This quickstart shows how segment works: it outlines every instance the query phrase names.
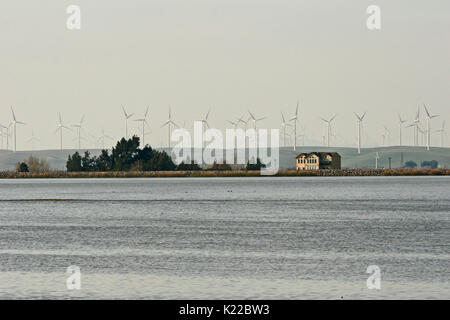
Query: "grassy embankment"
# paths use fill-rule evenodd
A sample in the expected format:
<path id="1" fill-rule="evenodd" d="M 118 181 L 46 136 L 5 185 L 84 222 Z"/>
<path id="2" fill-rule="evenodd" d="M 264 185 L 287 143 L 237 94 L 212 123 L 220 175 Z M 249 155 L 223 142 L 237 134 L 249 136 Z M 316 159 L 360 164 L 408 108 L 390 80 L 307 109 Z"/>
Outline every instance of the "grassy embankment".
<path id="1" fill-rule="evenodd" d="M 180 171 L 124 172 L 78 172 L 54 171 L 53 172 L 35 173 L 0 172 L 0 179 L 40 178 L 159 178 L 182 177 L 263 177 L 259 171 Z M 450 175 L 450 169 L 394 169 L 390 170 L 378 169 L 344 169 L 342 170 L 297 171 L 293 170 L 280 170 L 275 176 L 287 177 L 304 176 L 425 176 Z"/>

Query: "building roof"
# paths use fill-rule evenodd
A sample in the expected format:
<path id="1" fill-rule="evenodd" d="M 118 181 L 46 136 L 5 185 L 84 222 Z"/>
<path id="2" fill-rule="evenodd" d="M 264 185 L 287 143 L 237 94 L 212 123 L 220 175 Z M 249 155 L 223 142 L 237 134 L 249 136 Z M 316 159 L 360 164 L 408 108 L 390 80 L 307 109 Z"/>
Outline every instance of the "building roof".
<path id="1" fill-rule="evenodd" d="M 315 155 L 319 157 L 320 158 L 322 158 L 328 155 L 330 155 L 332 157 L 338 155 L 336 156 L 341 156 L 336 152 L 311 152 L 309 153 L 300 153 L 300 154 L 296 156 L 296 159 L 303 156 L 307 157 L 311 155 Z"/>

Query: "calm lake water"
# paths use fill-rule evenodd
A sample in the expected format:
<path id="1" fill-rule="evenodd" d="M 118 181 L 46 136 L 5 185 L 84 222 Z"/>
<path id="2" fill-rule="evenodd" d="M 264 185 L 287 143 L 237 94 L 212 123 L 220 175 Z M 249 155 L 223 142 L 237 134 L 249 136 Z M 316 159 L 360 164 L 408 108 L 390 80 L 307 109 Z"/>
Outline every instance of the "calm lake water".
<path id="1" fill-rule="evenodd" d="M 261 178 L 83 179 L 39 180 L 0 180 L 0 298 L 100 299 L 107 298 L 142 299 L 349 299 L 353 298 L 450 299 L 449 267 L 450 263 L 450 177 L 267 177 Z M 66 290 L 67 267 L 73 265 L 81 267 L 81 290 Z M 381 290 L 368 290 L 366 268 L 376 264 L 381 270 Z"/>

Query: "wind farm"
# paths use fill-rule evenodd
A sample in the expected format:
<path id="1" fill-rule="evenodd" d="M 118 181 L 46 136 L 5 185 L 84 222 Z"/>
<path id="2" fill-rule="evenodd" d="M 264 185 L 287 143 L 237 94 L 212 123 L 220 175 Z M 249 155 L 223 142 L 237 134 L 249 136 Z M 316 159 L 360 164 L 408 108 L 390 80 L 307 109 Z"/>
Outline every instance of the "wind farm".
<path id="1" fill-rule="evenodd" d="M 381 140 L 377 143 L 368 144 L 369 137 L 364 129 L 363 125 L 366 121 L 366 111 L 361 114 L 353 113 L 357 120 L 356 134 L 353 138 L 349 137 L 339 144 L 336 139 L 335 129 L 331 127 L 335 121 L 337 114 L 329 118 L 317 117 L 325 126 L 324 142 L 318 138 L 318 134 L 305 130 L 299 133 L 298 127 L 315 120 L 302 115 L 299 102 L 296 103 L 293 115 L 286 119 L 285 113 L 289 113 L 289 109 L 280 110 L 281 122 L 275 128 L 280 129 L 280 169 L 288 169 L 294 166 L 294 159 L 298 152 L 317 151 L 340 152 L 343 156 L 343 167 L 350 168 L 370 168 L 375 167 L 375 154 L 379 153 L 382 163 L 383 155 L 394 159 L 393 166 L 399 168 L 405 163 L 399 159 L 404 159 L 418 162 L 428 160 L 438 160 L 442 168 L 450 167 L 450 153 L 444 119 L 439 129 L 432 131 L 431 121 L 439 116 L 431 113 L 429 108 L 424 104 L 416 110 L 414 118 L 409 121 L 401 116 L 398 112 L 392 115 L 392 120 L 397 122 L 397 143 L 392 143 L 390 128 L 386 125 L 381 125 Z M 100 134 L 92 134 L 99 129 L 91 128 L 85 128 L 85 114 L 74 124 L 70 125 L 75 131 L 64 123 L 60 112 L 58 112 L 57 127 L 53 134 L 58 134 L 58 145 L 53 148 L 43 149 L 42 144 L 42 139 L 31 130 L 29 137 L 18 149 L 17 140 L 18 124 L 24 127 L 25 123 L 16 117 L 15 109 L 11 106 L 11 119 L 9 123 L 3 119 L 0 129 L 2 148 L 0 155 L 0 170 L 12 170 L 15 164 L 30 154 L 42 154 L 44 158 L 51 159 L 54 169 L 63 170 L 66 156 L 75 150 L 82 152 L 86 150 L 93 154 L 100 154 L 101 149 L 107 149 L 111 148 L 115 140 L 119 140 L 121 136 L 118 132 L 115 137 L 105 133 L 104 127 L 100 129 Z M 139 129 L 133 130 L 132 134 L 140 137 L 143 145 L 147 145 L 154 133 L 149 131 L 152 122 L 148 118 L 150 107 L 146 107 L 141 118 L 132 119 L 135 114 L 127 111 L 121 104 L 116 110 L 116 115 L 120 118 L 120 111 L 125 122 L 125 138 L 130 136 L 128 120 L 141 124 Z M 222 120 L 222 123 L 213 123 L 219 127 L 248 130 L 248 121 L 251 121 L 253 130 L 260 128 L 258 124 L 264 120 L 269 121 L 270 117 L 258 115 L 251 110 L 247 110 L 248 116 L 229 117 L 234 120 Z M 173 118 L 172 107 L 168 107 L 168 118 L 161 125 L 159 130 L 167 129 L 167 141 L 165 145 L 152 145 L 152 147 L 170 153 L 171 147 L 171 134 L 178 126 Z M 209 122 L 210 115 L 214 108 L 208 108 L 204 115 L 198 118 L 202 125 L 202 132 L 214 125 Z M 65 147 L 64 138 L 69 135 L 73 136 L 70 140 L 77 141 L 75 149 Z M 408 131 L 406 137 L 403 132 L 403 128 L 413 128 L 413 131 Z M 421 119 L 421 108 L 425 117 Z M 405 138 L 413 143 L 405 143 Z M 300 147 L 298 142 L 300 138 L 302 142 Z M 246 141 L 245 147 L 250 148 Z M 33 124 L 32 120 L 26 122 Z"/>
<path id="2" fill-rule="evenodd" d="M 298 127 L 302 122 L 311 124 L 311 119 L 301 116 L 298 101 L 293 115 L 288 118 L 284 116 L 289 110 L 280 110 L 281 121 L 278 127 L 280 131 L 280 166 L 286 169 L 292 166 L 292 160 L 295 156 L 297 151 L 312 150 L 326 150 L 344 153 L 343 165 L 347 167 L 370 167 L 375 165 L 368 155 L 377 151 L 380 155 L 395 152 L 400 153 L 407 158 L 410 153 L 418 161 L 433 158 L 440 159 L 442 167 L 450 167 L 450 162 L 444 155 L 449 149 L 447 143 L 447 133 L 444 119 L 439 130 L 432 130 L 431 121 L 439 116 L 432 113 L 424 103 L 422 107 L 425 118 L 421 119 L 420 105 L 413 119 L 409 122 L 398 113 L 391 116 L 397 119 L 398 133 L 397 144 L 391 142 L 391 131 L 388 125 L 382 125 L 381 142 L 368 145 L 368 137 L 363 134 L 363 124 L 366 120 L 367 111 L 361 114 L 353 113 L 357 121 L 356 134 L 354 138 L 347 138 L 346 143 L 339 145 L 336 141 L 332 126 L 338 114 L 327 119 L 319 116 L 318 119 L 325 124 L 325 141 L 320 143 L 319 135 L 306 131 L 298 133 Z M 75 131 L 64 124 L 61 113 L 58 113 L 57 129 L 53 133 L 58 134 L 59 142 L 56 149 L 66 154 L 75 149 L 65 147 L 63 138 L 67 135 L 72 135 L 78 150 L 89 150 L 94 154 L 98 154 L 100 149 L 108 149 L 115 138 L 106 134 L 102 127 L 101 134 L 97 136 L 91 133 L 96 129 L 85 129 L 85 113 L 81 116 L 80 120 L 71 126 Z M 34 153 L 41 152 L 42 141 L 31 129 L 31 137 L 18 147 L 17 142 L 18 124 L 25 127 L 25 123 L 16 117 L 15 109 L 11 106 L 11 119 L 9 123 L 3 119 L 0 129 L 2 147 L 0 163 L 2 169 L 10 169 L 15 160 L 6 160 L 6 156 L 21 161 L 13 153 Z M 147 106 L 141 118 L 132 119 L 135 113 L 128 113 L 123 105 L 117 108 L 117 118 L 122 113 L 125 124 L 125 138 L 129 137 L 129 119 L 141 125 L 141 129 L 132 133 L 140 138 L 144 146 L 148 143 L 148 136 L 152 137 L 153 133 L 149 131 L 150 123 L 148 119 L 149 107 Z M 247 110 L 248 116 L 230 117 L 234 120 L 223 120 L 223 124 L 217 125 L 225 127 L 231 125 L 233 129 L 248 130 L 248 122 L 251 121 L 253 129 L 257 130 L 261 121 L 271 119 L 266 116 L 257 116 L 252 110 Z M 173 118 L 171 105 L 168 109 L 168 117 L 160 127 L 160 131 L 167 127 L 167 145 L 153 145 L 153 147 L 170 152 L 171 147 L 171 134 L 174 128 L 178 127 Z M 203 132 L 212 126 L 209 122 L 209 117 L 213 108 L 209 108 L 203 116 L 199 117 Z M 414 128 L 413 132 L 409 131 L 404 138 L 403 128 Z M 42 150 L 43 154 L 52 154 L 52 148 Z M 60 169 L 64 166 L 54 163 L 56 167 Z M 298 139 L 303 140 L 299 148 Z M 399 158 L 399 154 L 393 154 L 394 158 Z M 413 144 L 405 143 L 405 138 Z M 436 132 L 433 140 L 432 132 Z M 119 132 L 116 139 L 120 138 Z M 401 163 L 396 166 L 400 167 Z"/>

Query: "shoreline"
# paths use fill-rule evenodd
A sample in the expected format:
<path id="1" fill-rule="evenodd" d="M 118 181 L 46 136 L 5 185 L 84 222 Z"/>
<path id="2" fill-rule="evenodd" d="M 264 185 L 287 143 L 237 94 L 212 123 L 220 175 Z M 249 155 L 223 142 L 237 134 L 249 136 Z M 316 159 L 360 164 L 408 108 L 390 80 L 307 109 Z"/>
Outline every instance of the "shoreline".
<path id="1" fill-rule="evenodd" d="M 342 169 L 340 170 L 324 170 L 310 171 L 280 170 L 276 175 L 261 175 L 259 171 L 151 171 L 143 172 L 139 171 L 121 172 L 74 172 L 60 171 L 36 173 L 0 172 L 0 179 L 41 179 L 45 178 L 52 179 L 71 178 L 75 179 L 80 178 L 172 178 L 193 177 L 200 178 L 223 177 L 319 177 L 368 176 L 450 176 L 450 169 Z"/>

